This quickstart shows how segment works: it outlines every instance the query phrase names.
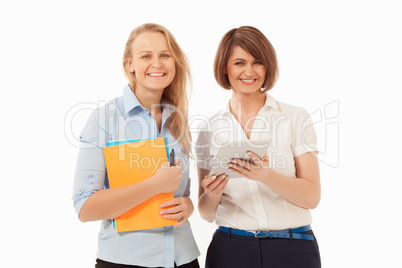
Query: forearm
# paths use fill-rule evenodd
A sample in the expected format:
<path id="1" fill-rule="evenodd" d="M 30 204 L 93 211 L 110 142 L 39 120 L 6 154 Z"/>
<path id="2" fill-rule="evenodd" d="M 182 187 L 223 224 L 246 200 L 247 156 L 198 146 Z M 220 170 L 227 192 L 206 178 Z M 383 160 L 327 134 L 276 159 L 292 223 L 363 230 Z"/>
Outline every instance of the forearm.
<path id="1" fill-rule="evenodd" d="M 216 211 L 221 201 L 222 195 L 218 196 L 214 196 L 212 197 L 205 193 L 204 193 L 200 195 L 198 202 L 198 209 L 201 217 L 205 220 L 209 222 L 213 222 L 216 218 Z"/>
<path id="2" fill-rule="evenodd" d="M 118 217 L 145 201 L 159 193 L 154 186 L 152 178 L 145 180 L 138 183 L 123 187 L 101 190 L 96 192 L 86 201 L 81 210 L 79 217 L 82 222 L 93 221 L 107 219 L 112 219 Z"/>
<path id="3" fill-rule="evenodd" d="M 286 199 L 290 202 L 298 206 L 303 208 L 312 209 L 316 208 L 320 200 L 321 195 L 320 184 L 305 178 L 294 178 L 288 177 L 277 172 L 273 170 L 271 170 L 268 176 L 260 180 L 263 183 Z"/>
<path id="4" fill-rule="evenodd" d="M 192 201 L 190 197 L 188 196 L 184 196 L 182 197 L 185 201 L 186 205 L 185 213 L 186 211 L 185 216 L 188 218 L 193 214 L 194 210 L 194 206 Z"/>

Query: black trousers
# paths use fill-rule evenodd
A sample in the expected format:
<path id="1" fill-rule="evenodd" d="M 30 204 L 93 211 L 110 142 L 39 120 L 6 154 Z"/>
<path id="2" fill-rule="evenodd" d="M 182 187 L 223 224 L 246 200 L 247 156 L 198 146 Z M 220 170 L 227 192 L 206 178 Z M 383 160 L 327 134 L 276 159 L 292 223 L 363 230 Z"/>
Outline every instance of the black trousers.
<path id="1" fill-rule="evenodd" d="M 100 259 L 97 259 L 96 262 L 95 268 L 145 268 L 147 267 L 129 265 L 117 264 L 104 261 Z M 198 261 L 198 259 L 195 259 L 195 260 L 191 262 L 180 266 L 176 266 L 176 263 L 174 267 L 181 268 L 200 268 Z M 159 267 L 162 268 L 164 267 Z"/>
<path id="2" fill-rule="evenodd" d="M 297 268 L 321 268 L 320 254 L 316 238 L 314 241 L 293 239 L 269 238 L 258 238 L 241 236 L 228 234 L 218 230 L 214 234 L 210 245 L 207 252 L 206 263 L 206 268 Z M 312 231 L 308 231 L 304 233 L 314 235 Z"/>

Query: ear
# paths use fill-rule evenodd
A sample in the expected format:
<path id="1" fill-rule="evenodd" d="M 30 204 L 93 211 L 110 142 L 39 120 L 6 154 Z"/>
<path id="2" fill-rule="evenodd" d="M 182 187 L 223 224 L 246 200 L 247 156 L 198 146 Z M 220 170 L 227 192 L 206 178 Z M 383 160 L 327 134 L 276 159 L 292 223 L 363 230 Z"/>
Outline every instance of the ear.
<path id="1" fill-rule="evenodd" d="M 129 72 L 134 73 L 135 71 L 133 64 L 133 61 L 131 59 L 127 59 L 126 62 L 127 70 L 128 68 Z"/>

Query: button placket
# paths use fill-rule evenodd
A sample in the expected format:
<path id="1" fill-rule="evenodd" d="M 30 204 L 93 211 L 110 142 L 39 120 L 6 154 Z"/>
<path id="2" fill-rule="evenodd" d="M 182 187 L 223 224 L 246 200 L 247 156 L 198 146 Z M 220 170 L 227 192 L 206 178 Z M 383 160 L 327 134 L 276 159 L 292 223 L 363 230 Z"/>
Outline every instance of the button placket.
<path id="1" fill-rule="evenodd" d="M 267 226 L 268 228 L 268 223 L 264 207 L 262 201 L 261 195 L 258 186 L 257 182 L 253 181 L 249 181 L 249 184 L 254 205 L 256 211 L 259 230 L 264 230 Z"/>

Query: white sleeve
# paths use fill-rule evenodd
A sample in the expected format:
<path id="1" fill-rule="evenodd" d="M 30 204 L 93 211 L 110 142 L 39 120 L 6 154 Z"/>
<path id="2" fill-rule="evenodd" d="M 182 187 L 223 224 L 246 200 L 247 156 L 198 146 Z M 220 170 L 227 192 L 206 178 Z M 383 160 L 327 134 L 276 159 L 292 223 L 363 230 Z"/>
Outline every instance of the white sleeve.
<path id="1" fill-rule="evenodd" d="M 106 174 L 106 168 L 104 159 L 103 148 L 106 143 L 106 140 L 108 135 L 104 128 L 102 120 L 99 120 L 98 114 L 98 110 L 95 110 L 90 116 L 80 136 L 81 146 L 79 152 L 76 166 L 73 190 L 73 197 L 72 197 L 77 215 L 79 215 L 81 208 L 90 196 L 97 191 L 104 189 Z"/>
<path id="2" fill-rule="evenodd" d="M 301 155 L 307 152 L 318 151 L 317 142 L 317 138 L 314 126 L 312 121 L 307 111 L 302 108 L 298 108 L 295 114 L 294 114 L 292 127 L 293 131 L 292 150 L 294 157 Z"/>
<path id="3" fill-rule="evenodd" d="M 211 165 L 210 144 L 210 130 L 209 130 L 205 128 L 199 127 L 197 133 L 198 131 L 198 134 L 195 146 L 195 151 L 196 167 L 208 170 L 212 169 Z"/>

